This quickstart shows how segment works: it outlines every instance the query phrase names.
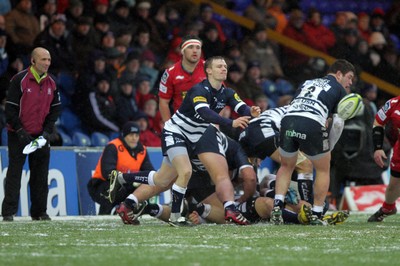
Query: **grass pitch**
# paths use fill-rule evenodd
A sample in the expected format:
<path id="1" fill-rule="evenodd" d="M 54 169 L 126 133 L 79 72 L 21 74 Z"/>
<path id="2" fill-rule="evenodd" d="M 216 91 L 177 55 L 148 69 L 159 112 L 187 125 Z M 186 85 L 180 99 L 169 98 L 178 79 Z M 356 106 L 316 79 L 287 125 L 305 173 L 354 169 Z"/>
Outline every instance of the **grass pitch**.
<path id="1" fill-rule="evenodd" d="M 187 228 L 174 228 L 152 218 L 142 218 L 139 226 L 124 225 L 118 216 L 98 217 L 54 217 L 52 222 L 30 221 L 28 217 L 18 218 L 12 223 L 0 222 L 0 265 L 104 265 L 111 266 L 134 265 L 244 265 L 248 266 L 257 265 L 340 265 L 400 265 L 400 215 L 388 217 L 383 223 L 366 223 L 369 214 L 353 213 L 344 224 L 333 226 L 319 227 L 296 225 L 288 225 L 276 226 L 268 224 L 261 224 L 249 226 L 221 225 L 203 225 Z"/>

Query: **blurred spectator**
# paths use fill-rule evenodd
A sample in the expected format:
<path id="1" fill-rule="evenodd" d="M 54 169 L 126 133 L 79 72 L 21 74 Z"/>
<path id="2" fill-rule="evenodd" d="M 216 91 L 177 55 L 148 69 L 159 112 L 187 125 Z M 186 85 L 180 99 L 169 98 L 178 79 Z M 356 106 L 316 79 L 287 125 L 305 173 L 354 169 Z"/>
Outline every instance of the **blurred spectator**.
<path id="1" fill-rule="evenodd" d="M 9 0 L 3 0 L 1 1 L 0 2 L 0 15 L 4 15 L 10 12 L 12 7 L 11 5 L 11 1 Z"/>
<path id="2" fill-rule="evenodd" d="M 335 37 L 337 42 L 344 39 L 345 31 L 347 30 L 347 26 L 348 20 L 346 13 L 342 11 L 338 11 L 335 16 L 335 20 L 330 26 L 331 31 L 335 34 Z"/>
<path id="3" fill-rule="evenodd" d="M 156 67 L 156 59 L 154 54 L 151 50 L 147 50 L 142 53 L 142 54 L 140 58 L 141 65 L 139 69 L 139 74 L 147 76 L 151 79 L 149 79 L 150 85 L 151 90 L 155 88 L 155 85 L 159 77 L 159 71 Z"/>
<path id="4" fill-rule="evenodd" d="M 71 35 L 72 39 L 72 48 L 75 53 L 77 62 L 76 63 L 78 73 L 85 68 L 89 56 L 91 52 L 95 49 L 96 45 L 96 39 L 95 34 L 92 28 L 92 22 L 91 18 L 87 17 L 80 17 L 77 22 L 73 30 Z"/>
<path id="5" fill-rule="evenodd" d="M 102 41 L 103 36 L 108 32 L 112 32 L 110 30 L 110 22 L 107 16 L 108 15 L 106 15 L 99 14 L 94 17 L 94 27 L 96 39 L 96 44 L 99 46 Z"/>
<path id="6" fill-rule="evenodd" d="M 5 17 L 4 15 L 0 15 L 0 29 L 4 30 L 4 31 L 6 30 L 6 26 Z"/>
<path id="7" fill-rule="evenodd" d="M 16 6 L 5 16 L 6 22 L 6 31 L 9 37 L 10 47 L 14 48 L 9 53 L 15 53 L 24 54 L 29 62 L 29 54 L 33 47 L 35 39 L 40 32 L 40 28 L 38 19 L 34 15 L 32 11 L 32 4 L 31 0 L 20 0 Z"/>
<path id="8" fill-rule="evenodd" d="M 251 4 L 246 8 L 243 14 L 246 17 L 256 22 L 272 29 L 275 29 L 277 23 L 275 17 L 270 14 L 267 10 L 270 3 L 269 2 L 271 1 L 263 0 L 253 0 Z"/>
<path id="9" fill-rule="evenodd" d="M 240 66 L 236 64 L 233 64 L 228 67 L 228 74 L 227 79 L 225 83 L 227 87 L 231 88 L 236 91 L 241 99 L 245 102 L 246 102 L 250 107 L 252 102 L 251 98 L 247 98 L 248 96 L 247 94 L 242 92 L 242 90 L 241 86 L 243 86 L 243 81 L 241 84 L 240 80 L 241 81 L 243 77 L 243 71 Z"/>
<path id="10" fill-rule="evenodd" d="M 361 89 L 361 96 L 363 97 L 365 106 L 366 105 L 370 105 L 369 106 L 374 117 L 377 112 L 377 107 L 375 103 L 377 96 L 378 89 L 376 85 L 374 84 L 364 84 L 364 85 Z"/>
<path id="11" fill-rule="evenodd" d="M 2 29 L 0 29 L 0 76 L 1 76 L 6 73 L 9 63 L 9 56 L 7 52 L 6 46 L 7 42 L 7 37 L 6 32 Z"/>
<path id="12" fill-rule="evenodd" d="M 304 25 L 304 31 L 313 36 L 320 41 L 314 44 L 314 48 L 315 48 L 325 53 L 329 53 L 327 51 L 335 45 L 336 39 L 334 33 L 329 29 L 322 24 L 322 20 L 320 11 L 316 9 L 310 9 L 307 20 Z"/>
<path id="13" fill-rule="evenodd" d="M 168 50 L 167 55 L 162 67 L 163 69 L 171 67 L 174 64 L 180 60 L 181 60 L 182 56 L 180 45 L 182 41 L 182 37 L 178 37 L 180 36 L 173 38 L 172 41 L 168 44 L 170 45 Z"/>
<path id="14" fill-rule="evenodd" d="M 245 57 L 249 62 L 257 60 L 260 64 L 261 74 L 264 78 L 270 78 L 274 79 L 279 77 L 283 77 L 283 73 L 280 62 L 280 53 L 279 46 L 273 42 L 268 39 L 268 34 L 266 30 L 266 27 L 260 24 L 256 24 L 253 30 L 251 38 L 243 41 L 242 51 Z"/>
<path id="15" fill-rule="evenodd" d="M 158 63 L 158 59 L 156 56 L 159 52 L 158 46 L 154 43 L 150 34 L 150 31 L 146 28 L 139 28 L 134 37 L 133 43 L 132 43 L 131 47 L 131 51 L 135 52 L 139 54 L 143 54 L 144 52 L 149 50 L 153 53 L 154 57 Z"/>
<path id="16" fill-rule="evenodd" d="M 119 125 L 122 125 L 129 121 L 133 121 L 135 117 L 139 110 L 136 100 L 136 92 L 134 88 L 133 80 L 126 78 L 120 78 L 118 84 L 119 82 L 119 93 L 116 99 L 116 106 L 118 115 L 118 119 Z"/>
<path id="17" fill-rule="evenodd" d="M 84 10 L 84 6 L 81 0 L 69 0 L 69 3 L 68 8 L 65 12 L 66 18 L 67 18 L 67 22 L 66 26 L 68 31 L 72 31 L 77 23 L 80 16 L 81 17 L 83 14 Z"/>
<path id="18" fill-rule="evenodd" d="M 219 36 L 218 30 L 214 23 L 211 23 L 211 22 L 204 25 L 204 28 L 200 35 L 201 38 L 203 42 L 202 48 L 204 55 L 206 59 L 211 57 L 214 56 L 219 56 L 223 54 L 224 54 L 224 43 L 220 41 Z"/>
<path id="19" fill-rule="evenodd" d="M 113 96 L 116 96 L 118 89 L 117 79 L 118 79 L 123 71 L 124 67 L 123 66 L 124 60 L 125 62 L 126 53 L 121 52 L 120 50 L 115 47 L 111 47 L 106 49 L 105 48 L 106 63 L 106 67 L 110 74 L 111 78 L 110 83 L 111 87 L 110 92 Z"/>
<path id="20" fill-rule="evenodd" d="M 237 87 L 237 92 L 241 99 L 245 100 L 246 99 L 250 100 L 252 102 L 246 102 L 247 104 L 251 103 L 250 107 L 252 105 L 253 105 L 256 96 L 263 93 L 261 86 L 263 79 L 261 75 L 261 71 L 260 67 L 261 65 L 259 61 L 251 61 L 250 63 L 249 61 L 244 77 L 239 83 Z"/>
<path id="21" fill-rule="evenodd" d="M 302 43 L 315 49 L 321 49 L 320 41 L 317 36 L 314 36 L 312 32 L 308 31 L 308 28 L 304 26 L 304 16 L 302 11 L 298 9 L 291 10 L 288 26 L 284 29 L 283 34 L 292 39 Z M 309 57 L 290 48 L 284 47 L 282 50 L 282 55 L 284 59 L 283 66 L 282 68 L 285 70 L 285 75 L 293 82 L 296 88 L 303 79 L 302 74 L 304 71 L 304 66 L 308 63 Z"/>
<path id="22" fill-rule="evenodd" d="M 140 142 L 144 145 L 150 147 L 161 147 L 161 140 L 159 136 L 147 127 L 149 126 L 148 117 L 145 113 L 140 111 L 135 117 L 134 120 L 138 125 L 140 129 Z"/>
<path id="23" fill-rule="evenodd" d="M 44 31 L 50 24 L 52 16 L 56 14 L 57 12 L 57 5 L 56 0 L 46 0 L 45 4 L 43 6 L 37 15 L 39 22 L 40 27 L 40 31 Z"/>
<path id="24" fill-rule="evenodd" d="M 288 22 L 287 17 L 283 10 L 283 6 L 285 5 L 285 0 L 272 0 L 272 2 L 269 8 L 268 9 L 268 13 L 272 15 L 275 19 L 276 20 L 276 24 L 275 31 L 279 32 L 277 33 L 282 33 L 285 27 L 287 26 Z"/>
<path id="25" fill-rule="evenodd" d="M 110 95 L 110 82 L 108 77 L 106 75 L 98 77 L 95 90 L 89 93 L 89 97 L 88 102 L 85 106 L 85 109 L 82 118 L 84 124 L 90 133 L 97 131 L 103 133 L 107 135 L 111 135 L 112 133 L 119 132 L 118 119 L 118 115 L 114 98 Z"/>
<path id="26" fill-rule="evenodd" d="M 134 52 L 130 52 L 127 56 L 125 61 L 123 67 L 124 68 L 121 73 L 120 78 L 123 78 L 131 80 L 135 80 L 139 72 L 140 66 L 140 59 L 139 54 Z"/>
<path id="27" fill-rule="evenodd" d="M 370 18 L 370 27 L 372 32 L 378 32 L 382 33 L 385 38 L 388 38 L 389 36 L 389 31 L 385 23 L 385 13 L 383 9 L 378 7 L 372 11 Z"/>
<path id="28" fill-rule="evenodd" d="M 331 55 L 337 58 L 344 58 L 353 64 L 357 64 L 358 58 L 358 43 L 360 40 L 358 32 L 358 30 L 354 29 L 347 29 L 344 34 L 344 38 L 343 39 L 338 41 L 336 45 L 331 49 Z"/>
<path id="29" fill-rule="evenodd" d="M 140 110 L 143 110 L 144 106 L 144 103 L 149 99 L 154 97 L 154 94 L 151 94 L 150 78 L 146 75 L 139 75 L 136 80 L 136 101 Z"/>
<path id="30" fill-rule="evenodd" d="M 131 20 L 130 15 L 130 8 L 128 2 L 127 2 L 123 0 L 119 0 L 114 6 L 110 14 L 110 30 L 116 33 L 120 30 L 126 30 L 131 32 L 134 33 L 134 26 Z"/>
<path id="31" fill-rule="evenodd" d="M 75 73 L 77 71 L 76 66 L 76 60 L 75 51 L 73 50 L 71 37 L 69 33 L 66 29 L 66 19 L 65 15 L 61 14 L 57 14 L 52 17 L 51 24 L 47 29 L 39 34 L 35 40 L 35 45 L 46 48 L 50 52 L 52 59 L 52 64 L 49 72 L 57 76 L 58 73 L 63 72 Z"/>
<path id="32" fill-rule="evenodd" d="M 106 57 L 104 53 L 100 51 L 93 51 L 88 59 L 87 67 L 81 72 L 77 80 L 76 86 L 74 94 L 72 98 L 72 102 L 76 113 L 83 113 L 86 103 L 88 102 L 84 100 L 89 98 L 89 93 L 95 90 L 96 84 L 98 79 L 106 75 L 111 81 L 111 75 L 106 67 Z"/>
<path id="33" fill-rule="evenodd" d="M 394 1 L 392 1 L 392 3 L 389 9 L 387 10 L 386 14 L 385 18 L 386 17 L 387 26 L 390 32 L 390 33 L 395 34 L 399 39 L 400 37 L 400 1 L 396 0 Z"/>
<path id="34" fill-rule="evenodd" d="M 245 56 L 242 53 L 238 43 L 234 40 L 229 40 L 226 42 L 225 53 L 225 60 L 228 66 L 232 66 L 235 64 L 240 67 L 242 73 L 245 69 L 246 69 L 247 65 Z M 228 76 L 230 72 L 228 70 Z"/>
<path id="35" fill-rule="evenodd" d="M 149 129 L 153 131 L 157 136 L 161 137 L 161 134 L 163 126 L 161 115 L 158 109 L 158 104 L 156 96 L 154 94 L 154 97 L 148 99 L 144 102 L 143 111 L 143 112 L 147 114 L 149 125 Z"/>
<path id="36" fill-rule="evenodd" d="M 360 12 L 358 15 L 358 30 L 360 34 L 360 37 L 367 41 L 369 40 L 371 34 L 370 23 L 370 17 L 367 13 L 363 12 Z"/>
<path id="37" fill-rule="evenodd" d="M 203 26 L 203 31 L 207 24 L 214 24 L 216 29 L 218 32 L 218 38 L 221 43 L 225 43 L 226 39 L 226 37 L 221 25 L 219 21 L 215 20 L 213 17 L 213 9 L 211 5 L 207 3 L 203 3 L 200 5 L 200 9 L 199 20 Z"/>
<path id="38" fill-rule="evenodd" d="M 109 11 L 109 0 L 94 0 L 93 3 L 94 14 L 91 16 L 95 16 L 93 17 L 100 15 L 107 15 Z"/>
<path id="39" fill-rule="evenodd" d="M 166 38 L 168 36 L 161 36 L 159 29 L 157 24 L 152 16 L 151 11 L 152 6 L 151 1 L 147 0 L 141 0 L 143 1 L 138 1 L 134 8 L 133 15 L 133 19 L 136 29 L 146 28 L 150 33 L 152 45 L 157 49 L 156 53 L 165 56 L 165 50 L 167 49 Z"/>

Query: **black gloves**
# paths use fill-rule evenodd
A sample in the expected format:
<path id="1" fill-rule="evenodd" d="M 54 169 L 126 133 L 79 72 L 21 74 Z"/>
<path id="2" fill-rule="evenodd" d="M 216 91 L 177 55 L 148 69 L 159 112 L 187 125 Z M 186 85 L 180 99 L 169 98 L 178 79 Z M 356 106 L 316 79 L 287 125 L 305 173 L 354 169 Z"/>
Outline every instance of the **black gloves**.
<path id="1" fill-rule="evenodd" d="M 16 131 L 16 132 L 18 136 L 18 138 L 21 144 L 25 146 L 29 144 L 33 139 L 23 128 L 20 129 Z"/>

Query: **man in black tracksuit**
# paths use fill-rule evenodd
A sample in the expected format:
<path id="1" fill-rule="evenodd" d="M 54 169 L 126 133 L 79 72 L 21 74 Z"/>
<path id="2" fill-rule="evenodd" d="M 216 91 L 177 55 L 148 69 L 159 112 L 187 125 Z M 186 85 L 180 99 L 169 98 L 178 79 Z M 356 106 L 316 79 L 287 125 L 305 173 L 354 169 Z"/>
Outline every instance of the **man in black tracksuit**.
<path id="1" fill-rule="evenodd" d="M 55 123 L 61 111 L 61 104 L 58 90 L 54 79 L 47 74 L 51 61 L 51 57 L 49 51 L 43 48 L 39 47 L 32 50 L 31 62 L 31 66 L 25 70 L 17 74 L 12 78 L 9 89 L 5 108 L 8 132 L 8 148 L 9 164 L 5 182 L 5 196 L 2 205 L 2 211 L 3 221 L 13 221 L 13 216 L 17 213 L 20 191 L 22 170 L 27 156 L 23 151 L 24 147 L 39 136 L 43 136 L 47 141 L 45 145 L 41 148 L 28 155 L 30 171 L 30 180 L 29 180 L 31 204 L 30 213 L 33 220 L 51 220 L 47 213 L 48 179 L 48 175 L 50 155 L 50 146 L 48 140 L 49 135 L 52 133 Z"/>

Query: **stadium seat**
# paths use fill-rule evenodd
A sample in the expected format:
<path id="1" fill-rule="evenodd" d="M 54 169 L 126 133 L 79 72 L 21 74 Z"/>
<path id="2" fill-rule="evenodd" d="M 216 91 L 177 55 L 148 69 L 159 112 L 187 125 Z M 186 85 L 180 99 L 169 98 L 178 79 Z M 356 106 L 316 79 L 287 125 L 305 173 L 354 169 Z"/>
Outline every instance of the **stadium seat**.
<path id="1" fill-rule="evenodd" d="M 105 146 L 109 142 L 109 138 L 105 134 L 98 132 L 93 132 L 91 135 L 91 146 L 96 146 L 94 147 L 101 146 Z"/>
<path id="2" fill-rule="evenodd" d="M 89 136 L 81 132 L 76 132 L 73 134 L 72 141 L 72 145 L 75 146 L 81 146 L 86 147 L 91 146 L 91 141 Z"/>
<path id="3" fill-rule="evenodd" d="M 4 127 L 1 132 L 1 146 L 7 146 L 8 142 L 8 138 L 7 129 L 8 128 Z"/>
<path id="4" fill-rule="evenodd" d="M 74 93 L 76 85 L 76 80 L 74 76 L 72 74 L 64 72 L 60 72 L 57 77 L 57 85 L 59 86 L 59 90 L 63 92 L 67 95 L 70 96 Z"/>
<path id="5" fill-rule="evenodd" d="M 119 137 L 120 135 L 120 133 L 118 132 L 112 132 L 114 133 L 110 133 L 109 138 L 111 140 Z"/>
<path id="6" fill-rule="evenodd" d="M 65 131 L 68 135 L 72 136 L 74 132 L 78 132 L 77 131 L 81 132 L 82 130 L 82 125 L 81 121 L 77 115 L 71 110 L 68 108 L 64 108 L 60 116 L 60 125 Z"/>
<path id="7" fill-rule="evenodd" d="M 72 140 L 70 136 L 62 130 L 58 129 L 57 131 L 60 136 L 62 140 L 62 146 L 72 146 L 73 144 L 72 145 Z"/>

